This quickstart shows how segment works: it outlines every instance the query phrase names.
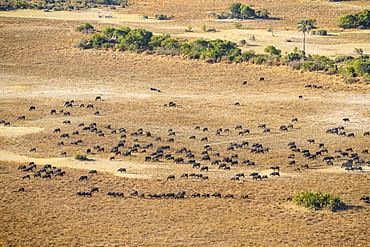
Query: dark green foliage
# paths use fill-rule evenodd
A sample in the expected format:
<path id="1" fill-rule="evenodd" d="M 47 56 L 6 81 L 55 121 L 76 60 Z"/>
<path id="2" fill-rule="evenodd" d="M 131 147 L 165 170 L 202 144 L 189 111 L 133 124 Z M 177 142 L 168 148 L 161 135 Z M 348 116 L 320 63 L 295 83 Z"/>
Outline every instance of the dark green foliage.
<path id="1" fill-rule="evenodd" d="M 94 48 L 99 49 L 103 46 L 102 45 L 108 41 L 104 36 L 99 33 L 95 33 L 95 35 L 94 33 L 90 39 L 90 43 Z"/>
<path id="2" fill-rule="evenodd" d="M 81 38 L 77 40 L 73 43 L 73 47 L 81 49 L 84 49 L 88 47 L 88 43 L 89 41 L 84 37 L 82 38 Z"/>
<path id="3" fill-rule="evenodd" d="M 338 17 L 337 21 L 339 26 L 343 28 L 357 28 L 366 29 L 370 28 L 370 9 L 367 9 L 355 14 L 348 14 Z"/>
<path id="4" fill-rule="evenodd" d="M 344 57 L 338 57 L 334 61 L 325 56 L 315 55 L 308 55 L 303 51 L 294 48 L 293 52 L 289 53 L 284 56 L 281 55 L 281 50 L 273 46 L 267 46 L 264 51 L 268 54 L 255 54 L 255 51 L 242 52 L 236 43 L 226 40 L 217 39 L 211 40 L 198 39 L 191 42 L 181 42 L 171 37 L 167 34 L 155 35 L 151 32 L 143 29 L 132 29 L 128 27 L 113 28 L 107 27 L 101 32 L 94 33 L 89 39 L 82 38 L 74 42 L 73 47 L 84 49 L 93 47 L 93 48 L 106 50 L 113 49 L 122 51 L 127 50 L 138 52 L 145 52 L 154 53 L 164 55 L 182 55 L 190 59 L 201 59 L 210 62 L 248 62 L 256 64 L 281 65 L 288 65 L 296 69 L 301 69 L 307 71 L 324 71 L 329 74 L 340 74 L 346 77 L 354 77 L 361 76 L 364 78 L 370 78 L 370 61 L 369 56 L 358 53 L 358 59 L 350 56 Z M 85 27 L 90 25 L 84 24 L 79 27 Z M 245 40 L 240 43 L 246 44 Z M 354 50 L 363 51 L 359 48 Z"/>
<path id="5" fill-rule="evenodd" d="M 166 15 L 162 14 L 156 14 L 155 17 L 156 20 L 169 20 L 169 19 Z"/>
<path id="6" fill-rule="evenodd" d="M 298 193 L 296 196 L 293 197 L 292 202 L 295 204 L 297 204 L 307 208 L 315 209 L 316 210 L 324 208 L 334 211 L 346 208 L 346 204 L 336 195 L 327 194 L 323 194 L 320 192 L 315 192 L 306 191 Z"/>
<path id="7" fill-rule="evenodd" d="M 181 48 L 181 53 L 192 59 L 207 59 L 214 62 L 223 60 L 224 61 L 233 61 L 234 58 L 241 55 L 241 50 L 238 48 L 236 43 L 225 40 L 218 39 L 214 40 L 207 41 L 202 39 L 198 39 L 188 44 L 183 44 Z"/>
<path id="8" fill-rule="evenodd" d="M 326 71 L 333 66 L 335 62 L 332 60 L 324 56 L 318 55 L 308 56 L 308 61 L 304 62 L 301 66 L 301 70 L 302 69 L 306 71 Z"/>
<path id="9" fill-rule="evenodd" d="M 269 13 L 267 9 L 264 9 L 256 11 L 248 6 L 240 3 L 231 3 L 228 8 L 229 12 L 224 12 L 217 16 L 218 19 L 239 19 L 258 18 L 265 18 L 265 19 L 269 18 Z"/>
<path id="10" fill-rule="evenodd" d="M 322 29 L 320 31 L 319 29 L 316 33 L 318 34 L 316 35 L 326 36 L 327 35 L 327 31 Z"/>
<path id="11" fill-rule="evenodd" d="M 81 160 L 81 161 L 85 160 L 89 160 L 88 159 L 86 155 L 76 154 L 75 153 L 74 158 L 77 160 Z"/>
<path id="12" fill-rule="evenodd" d="M 265 48 L 264 51 L 265 52 L 271 55 L 278 55 L 278 57 L 281 53 L 281 50 L 277 49 L 273 46 L 269 46 Z"/>
<path id="13" fill-rule="evenodd" d="M 94 31 L 94 27 L 90 24 L 89 23 L 85 23 L 85 24 L 79 26 L 75 28 L 75 31 L 82 32 L 92 32 Z"/>
<path id="14" fill-rule="evenodd" d="M 346 62 L 354 60 L 355 58 L 351 56 L 339 56 L 341 57 L 337 57 L 333 60 L 337 63 Z"/>
<path id="15" fill-rule="evenodd" d="M 256 15 L 260 18 L 264 19 L 268 19 L 269 18 L 269 14 L 270 14 L 267 9 L 264 9 L 256 11 Z"/>
<path id="16" fill-rule="evenodd" d="M 41 9 L 58 11 L 65 10 L 77 10 L 91 8 L 97 8 L 102 7 L 106 8 L 108 5 L 112 9 L 117 8 L 114 6 L 120 6 L 124 7 L 128 6 L 127 0 L 83 0 L 69 1 L 61 0 L 63 1 L 45 0 L 28 1 L 26 0 L 4 0 L 0 5 L 0 10 L 28 9 Z"/>
<path id="17" fill-rule="evenodd" d="M 149 43 L 153 35 L 152 32 L 142 29 L 132 29 L 126 36 L 122 36 L 121 40 L 120 38 L 121 49 L 125 50 L 138 51 L 143 51 L 149 49 L 150 46 Z"/>

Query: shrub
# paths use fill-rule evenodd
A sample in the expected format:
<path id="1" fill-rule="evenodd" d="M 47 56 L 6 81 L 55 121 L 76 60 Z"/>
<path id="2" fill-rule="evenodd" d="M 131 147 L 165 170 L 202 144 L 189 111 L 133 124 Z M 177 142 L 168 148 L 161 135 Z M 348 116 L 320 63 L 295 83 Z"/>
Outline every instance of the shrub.
<path id="1" fill-rule="evenodd" d="M 265 48 L 264 51 L 264 52 L 269 54 L 271 55 L 275 55 L 279 56 L 281 54 L 281 50 L 277 49 L 273 46 L 269 46 Z"/>
<path id="2" fill-rule="evenodd" d="M 89 23 L 85 23 L 85 24 L 79 26 L 75 28 L 75 31 L 80 32 L 90 32 L 94 31 L 94 27 L 90 24 Z"/>
<path id="3" fill-rule="evenodd" d="M 187 30 L 186 28 L 185 31 L 186 32 L 192 32 L 192 26 L 188 26 Z"/>
<path id="4" fill-rule="evenodd" d="M 346 204 L 336 195 L 326 194 L 324 194 L 320 192 L 315 192 L 305 191 L 297 194 L 297 195 L 293 197 L 292 202 L 295 204 L 300 205 L 304 207 L 313 209 L 317 210 L 319 209 L 326 208 L 332 211 L 335 211 L 339 209 L 344 209 L 346 208 Z"/>
<path id="5" fill-rule="evenodd" d="M 346 62 L 356 59 L 354 57 L 350 56 L 340 56 L 338 57 L 337 57 L 333 60 L 337 63 Z"/>
<path id="6" fill-rule="evenodd" d="M 235 28 L 239 29 L 242 28 L 242 24 L 239 22 L 237 22 L 234 24 Z"/>
<path id="7" fill-rule="evenodd" d="M 240 45 L 244 46 L 248 43 L 247 42 L 244 38 L 243 40 L 240 40 L 239 44 L 240 42 Z"/>
<path id="8" fill-rule="evenodd" d="M 88 160 L 86 155 L 76 154 L 75 153 L 74 158 L 77 160 Z"/>
<path id="9" fill-rule="evenodd" d="M 155 17 L 156 20 L 169 20 L 169 19 L 166 15 L 162 14 L 156 14 Z"/>
<path id="10" fill-rule="evenodd" d="M 86 49 L 88 46 L 88 40 L 84 37 L 82 38 L 81 38 L 75 41 L 72 46 L 75 48 L 84 49 Z"/>
<path id="11" fill-rule="evenodd" d="M 321 30 L 323 29 L 317 31 L 317 33 L 318 35 L 325 36 L 327 35 L 327 31 L 325 30 Z"/>
<path id="12" fill-rule="evenodd" d="M 207 28 L 204 24 L 201 28 L 202 31 L 205 32 L 207 31 Z"/>
<path id="13" fill-rule="evenodd" d="M 355 14 L 348 14 L 338 17 L 337 21 L 339 26 L 343 28 L 354 28 L 358 27 L 363 29 L 368 28 L 370 28 L 370 9 L 367 9 Z"/>

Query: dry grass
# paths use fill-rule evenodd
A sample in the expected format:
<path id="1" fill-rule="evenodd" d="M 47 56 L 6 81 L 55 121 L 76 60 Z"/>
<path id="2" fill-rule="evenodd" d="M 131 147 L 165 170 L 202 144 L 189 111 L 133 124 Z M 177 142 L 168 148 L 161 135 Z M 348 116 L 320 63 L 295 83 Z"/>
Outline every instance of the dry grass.
<path id="1" fill-rule="evenodd" d="M 235 246 L 249 245 L 268 246 L 274 245 L 285 246 L 325 245 L 338 246 L 368 246 L 367 227 L 368 205 L 358 200 L 362 196 L 369 196 L 369 167 L 364 165 L 364 172 L 349 173 L 338 167 L 344 161 L 337 159 L 334 166 L 327 166 L 321 159 L 308 160 L 296 152 L 296 165 L 288 165 L 290 153 L 286 143 L 294 140 L 301 149 L 319 150 L 318 144 L 308 144 L 307 139 L 313 138 L 319 143 L 324 143 L 330 155 L 334 155 L 334 149 L 352 147 L 366 161 L 370 159 L 369 155 L 360 152 L 369 147 L 369 138 L 361 135 L 370 129 L 368 84 L 344 84 L 340 78 L 316 73 L 301 73 L 285 67 L 268 67 L 243 64 L 207 64 L 203 62 L 140 54 L 72 49 L 69 44 L 79 36 L 68 28 L 81 23 L 74 21 L 1 18 L 2 58 L 0 69 L 0 118 L 11 122 L 11 127 L 0 128 L 1 161 L 0 190 L 2 201 L 0 213 L 3 220 L 0 239 L 5 246 L 114 245 L 137 246 L 179 245 L 192 246 L 206 245 Z M 172 161 L 144 162 L 144 157 L 161 145 L 171 145 L 170 153 L 177 157 L 183 156 L 174 152 L 183 146 L 191 149 L 200 161 L 206 143 L 212 146 L 211 154 L 219 151 L 221 158 L 239 154 L 238 162 L 248 159 L 256 162 L 256 167 L 232 166 L 230 171 L 221 170 L 206 161 L 201 163 L 210 167 L 209 180 L 181 179 L 166 181 L 167 175 L 200 172 L 187 163 L 175 165 Z M 350 209 L 341 212 L 311 211 L 292 206 L 285 198 L 305 189 L 337 194 L 350 205 Z M 124 151 L 136 144 L 155 144 L 147 153 L 133 153 L 132 157 L 117 156 L 115 161 L 109 161 L 109 151 L 87 155 L 95 161 L 80 162 L 67 160 L 59 153 L 67 151 L 67 157 L 73 157 L 75 153 L 85 154 L 86 149 L 100 144 L 108 150 L 123 138 L 103 127 L 110 124 L 114 130 L 123 127 L 127 130 L 126 146 L 120 149 Z M 234 194 L 237 199 L 189 198 L 182 200 L 162 199 L 110 198 L 105 194 L 109 191 L 123 192 L 127 195 L 132 190 L 147 193 L 188 192 Z M 39 166 L 49 162 L 67 171 L 67 176 L 60 179 L 20 179 L 25 173 L 16 169 L 19 164 L 24 164 L 34 160 Z M 241 182 L 233 182 L 229 179 L 239 172 L 269 174 L 271 165 L 280 165 L 282 177 L 261 181 L 253 181 L 249 176 Z M 258 142 L 271 149 L 267 154 L 250 153 L 250 146 L 226 152 L 230 142 Z M 326 129 L 342 125 L 349 134 L 355 133 L 355 138 L 342 137 L 325 133 Z M 78 123 L 94 123 L 106 134 L 100 138 L 94 133 L 82 131 Z M 87 191 L 93 186 L 102 189 L 91 198 L 75 196 L 76 191 Z M 127 178 L 113 175 L 121 165 L 127 165 L 129 176 L 150 178 Z M 27 127 L 41 131 L 18 135 L 12 135 L 13 127 Z M 83 107 L 65 108 L 64 102 L 74 99 L 76 104 L 94 104 L 94 110 Z M 91 176 L 88 181 L 78 181 L 79 177 L 95 167 L 100 174 Z M 279 126 L 290 124 L 293 117 L 300 119 L 290 131 L 281 133 Z M 152 133 L 154 137 L 130 136 L 140 128 Z M 70 111 L 72 116 L 50 115 L 50 109 Z M 174 144 L 167 142 L 170 127 L 176 132 Z M 311 168 L 298 173 L 292 170 L 307 162 Z M 250 130 L 250 134 L 238 135 L 237 125 Z M 264 122 L 272 133 L 263 133 L 257 126 Z M 322 85 L 323 89 L 305 89 L 306 84 Z M 217 128 L 230 129 L 219 136 L 214 135 Z M 163 107 L 170 101 L 174 102 L 180 107 Z M 68 140 L 59 137 L 62 132 L 72 135 Z M 198 126 L 209 128 L 208 132 L 193 129 Z M 80 139 L 84 142 L 76 146 L 68 144 Z M 161 89 L 161 93 L 150 91 L 151 87 Z M 250 195 L 249 200 L 239 199 L 244 194 Z M 209 142 L 201 142 L 200 137 L 209 137 Z M 97 95 L 102 95 L 102 102 L 94 100 Z M 351 118 L 349 124 L 342 121 L 343 117 Z M 26 115 L 26 120 L 17 120 L 19 115 Z M 36 106 L 36 111 L 27 111 L 31 105 Z M 70 134 L 76 130 L 81 132 L 77 137 Z M 56 146 L 58 141 L 65 141 L 66 145 Z M 62 128 L 60 133 L 53 133 L 54 128 Z M 158 143 L 153 139 L 158 136 L 163 138 Z M 26 192 L 15 193 L 22 186 Z M 62 124 L 67 119 L 72 121 L 70 125 Z M 28 152 L 36 146 L 37 153 Z M 92 114 L 97 110 L 101 112 L 99 116 Z M 195 134 L 196 140 L 188 139 Z"/>

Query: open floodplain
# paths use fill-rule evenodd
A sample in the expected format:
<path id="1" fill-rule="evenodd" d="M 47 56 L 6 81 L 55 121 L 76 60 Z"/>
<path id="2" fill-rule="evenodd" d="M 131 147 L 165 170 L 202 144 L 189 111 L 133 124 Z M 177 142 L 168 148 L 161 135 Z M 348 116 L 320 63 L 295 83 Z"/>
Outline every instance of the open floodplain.
<path id="1" fill-rule="evenodd" d="M 6 17 L 1 17 L 0 104 L 0 173 L 0 245 L 7 246 L 369 246 L 370 204 L 359 199 L 370 195 L 370 155 L 367 151 L 370 141 L 370 102 L 369 85 L 364 83 L 346 84 L 341 77 L 297 71 L 286 67 L 260 66 L 248 64 L 212 64 L 180 58 L 122 52 L 73 49 L 70 44 L 81 35 L 72 30 L 80 21 Z M 307 209 L 293 204 L 289 199 L 298 193 L 307 190 L 339 195 L 348 206 L 346 210 L 335 211 Z M 354 160 L 350 172 L 342 165 L 350 160 Z M 87 160 L 75 160 L 75 154 L 86 155 Z M 48 164 L 53 167 L 34 174 Z M 252 172 L 268 178 L 253 178 Z M 279 175 L 272 174 L 279 166 Z M 99 190 L 89 194 L 93 187 Z"/>

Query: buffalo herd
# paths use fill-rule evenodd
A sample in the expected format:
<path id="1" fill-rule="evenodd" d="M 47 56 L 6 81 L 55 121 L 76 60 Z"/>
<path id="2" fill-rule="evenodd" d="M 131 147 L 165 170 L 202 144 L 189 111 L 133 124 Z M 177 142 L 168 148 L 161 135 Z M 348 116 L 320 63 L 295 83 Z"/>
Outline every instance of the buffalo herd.
<path id="1" fill-rule="evenodd" d="M 112 128 L 113 124 L 103 125 L 96 123 L 77 123 L 68 119 L 61 122 L 70 126 L 75 125 L 79 127 L 68 133 L 62 133 L 67 131 L 60 127 L 54 129 L 51 133 L 61 133 L 58 138 L 71 139 L 75 136 L 83 136 L 90 132 L 96 135 L 96 140 L 99 144 L 99 139 L 110 137 L 118 138 L 117 143 L 110 147 L 103 147 L 102 144 L 92 146 L 86 149 L 86 154 L 93 155 L 109 152 L 115 154 L 108 159 L 115 160 L 117 156 L 122 158 L 135 156 L 140 157 L 139 153 L 145 153 L 144 162 L 172 162 L 176 165 L 181 164 L 189 164 L 189 169 L 195 169 L 208 174 L 206 175 L 195 172 L 184 173 L 180 175 L 172 174 L 167 176 L 167 181 L 179 179 L 197 178 L 203 180 L 211 179 L 214 172 L 219 172 L 223 170 L 231 170 L 235 168 L 248 167 L 261 170 L 262 165 L 250 160 L 239 160 L 240 154 L 248 152 L 254 155 L 262 155 L 270 152 L 270 148 L 261 143 L 244 141 L 253 132 L 239 124 L 232 128 L 218 128 L 214 130 L 208 127 L 195 126 L 194 131 L 196 132 L 185 138 L 199 146 L 203 143 L 207 143 L 203 147 L 203 151 L 199 153 L 192 151 L 190 147 L 174 148 L 183 142 L 179 136 L 180 131 L 170 128 L 167 135 L 171 137 L 166 139 L 142 128 L 129 132 L 123 127 Z M 360 154 L 353 151 L 352 147 L 348 147 L 343 151 L 337 149 L 330 154 L 324 143 L 318 143 L 312 138 L 306 141 L 312 148 L 307 149 L 306 145 L 300 145 L 294 141 L 288 143 L 287 151 L 292 152 L 288 157 L 287 167 L 292 167 L 292 171 L 303 171 L 311 168 L 312 164 L 298 164 L 297 159 L 299 154 L 308 161 L 331 166 L 338 166 L 349 172 L 363 172 L 363 166 L 369 166 L 370 162 L 363 155 L 368 153 L 368 149 L 363 149 Z M 233 181 L 263 181 L 273 177 L 272 181 L 286 177 L 285 173 L 281 173 L 281 166 L 274 165 L 270 167 L 271 173 L 266 170 L 260 173 L 255 171 L 247 176 L 242 171 L 228 178 Z M 66 176 L 66 172 L 49 165 L 45 166 L 41 169 L 35 172 L 36 165 L 30 163 L 29 166 L 21 166 L 17 169 L 27 172 L 33 172 L 33 174 L 25 174 L 20 178 L 24 179 L 31 179 L 31 175 L 35 178 L 49 179 Z M 231 133 L 234 128 L 242 142 L 230 142 L 224 150 L 213 151 L 217 146 L 217 137 Z M 152 194 L 145 195 L 136 193 L 135 196 L 143 198 L 186 198 L 186 191 L 176 193 Z M 356 138 L 355 133 L 347 131 L 346 127 L 340 126 L 327 129 L 325 133 L 352 138 Z M 62 116 L 73 116 L 73 108 L 77 106 L 75 100 L 64 102 L 64 106 L 70 111 L 58 110 Z M 274 131 L 275 135 L 297 130 L 290 122 L 277 128 L 281 133 Z M 263 129 L 263 134 L 271 135 L 273 131 L 272 127 L 267 128 L 267 124 L 262 123 L 254 127 L 258 129 Z M 99 191 L 98 187 L 88 191 L 75 193 L 80 196 L 90 197 Z M 206 194 L 192 193 L 189 197 L 221 197 L 220 193 Z M 91 170 L 88 174 L 80 177 L 78 181 L 89 180 L 89 176 L 98 174 L 97 170 Z M 107 195 L 114 197 L 125 197 L 123 192 L 107 192 Z M 80 108 L 97 108 L 92 104 L 79 104 Z M 70 145 L 77 146 L 84 142 L 82 139 L 70 142 Z M 344 124 L 351 124 L 350 118 L 342 118 Z M 170 102 L 164 106 L 177 107 L 180 105 Z M 52 108 L 49 115 L 58 115 L 58 111 Z M 0 122 L 5 126 L 10 126 L 10 122 L 4 120 Z M 35 153 L 39 150 L 33 146 L 29 151 Z M 16 120 L 25 120 L 27 116 L 21 115 Z M 97 96 L 94 101 L 102 101 L 102 96 Z M 29 111 L 37 111 L 35 106 L 30 106 Z M 362 136 L 370 136 L 370 131 L 365 131 Z M 57 146 L 65 146 L 63 141 L 58 141 Z M 118 172 L 127 172 L 126 168 L 119 168 Z M 96 116 L 101 115 L 96 109 L 92 114 Z M 224 198 L 234 198 L 234 195 L 228 194 Z M 294 117 L 291 122 L 298 122 L 298 118 Z M 67 152 L 61 152 L 62 155 L 67 156 Z M 128 136 L 132 138 L 130 145 Z M 203 133 L 209 133 L 205 137 Z M 155 142 L 148 142 L 148 139 Z M 159 90 L 150 89 L 159 92 Z M 243 198 L 247 198 L 244 194 Z"/>

